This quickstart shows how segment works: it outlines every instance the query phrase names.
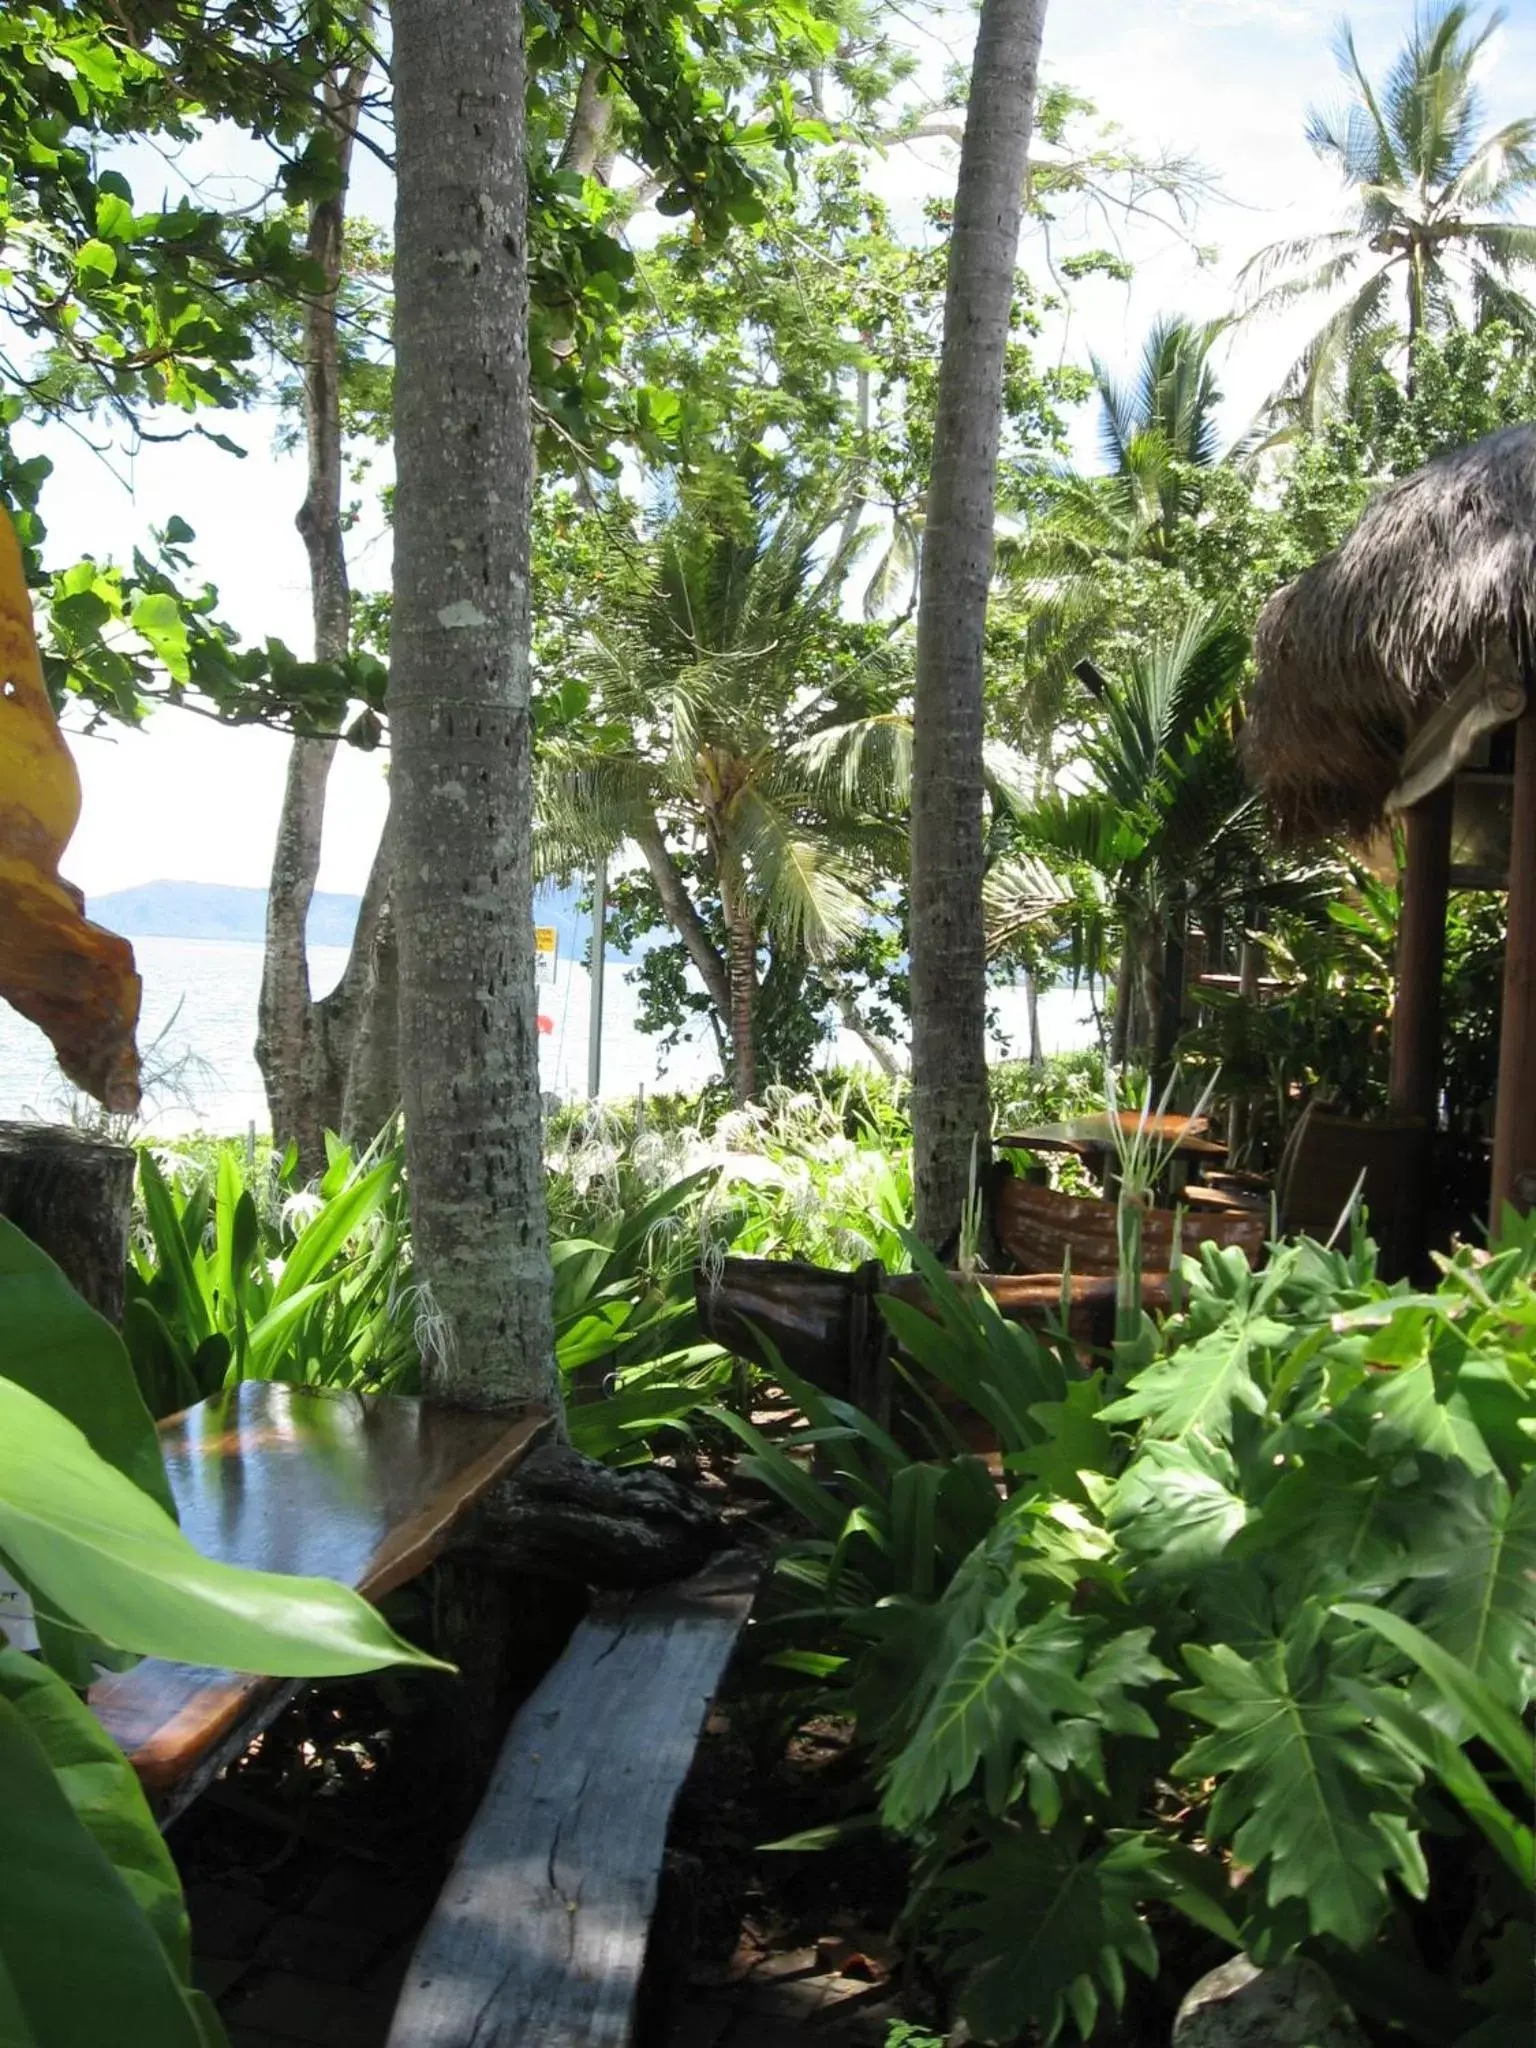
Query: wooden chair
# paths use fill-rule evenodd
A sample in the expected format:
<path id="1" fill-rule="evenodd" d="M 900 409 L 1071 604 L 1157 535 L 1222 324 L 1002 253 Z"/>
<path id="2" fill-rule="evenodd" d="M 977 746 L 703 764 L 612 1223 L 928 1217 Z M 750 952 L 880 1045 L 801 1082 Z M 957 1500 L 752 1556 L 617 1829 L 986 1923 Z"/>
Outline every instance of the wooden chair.
<path id="1" fill-rule="evenodd" d="M 1069 1257 L 1073 1275 L 1114 1275 L 1118 1265 L 1117 1205 L 1103 1199 L 1075 1197 L 1000 1175 L 993 1185 L 993 1227 L 999 1245 L 1019 1273 L 1060 1273 Z M 1179 1230 L 1182 1249 L 1192 1252 L 1203 1242 L 1239 1247 L 1253 1263 L 1261 1259 L 1269 1236 L 1268 1212 L 1244 1208 L 1218 1212 L 1190 1211 L 1183 1215 Z M 1145 1212 L 1142 1229 L 1143 1266 L 1146 1272 L 1165 1273 L 1171 1265 L 1175 1211 L 1153 1207 Z"/>
<path id="2" fill-rule="evenodd" d="M 1326 1241 L 1335 1231 L 1357 1189 L 1361 1192 L 1371 1232 L 1381 1250 L 1383 1269 L 1391 1278 L 1406 1272 L 1415 1259 L 1417 1227 L 1425 1209 L 1425 1179 L 1429 1154 L 1427 1126 L 1419 1119 L 1354 1120 L 1331 1112 L 1314 1099 L 1304 1110 L 1287 1143 L 1276 1181 L 1281 1234 L 1303 1234 Z"/>

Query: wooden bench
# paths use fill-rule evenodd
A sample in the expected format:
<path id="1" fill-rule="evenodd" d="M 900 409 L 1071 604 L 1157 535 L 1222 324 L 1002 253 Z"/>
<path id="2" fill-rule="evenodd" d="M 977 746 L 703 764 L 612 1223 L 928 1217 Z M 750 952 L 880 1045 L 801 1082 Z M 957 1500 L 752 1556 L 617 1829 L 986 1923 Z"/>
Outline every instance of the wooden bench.
<path id="1" fill-rule="evenodd" d="M 689 1767 L 707 1708 L 750 1609 L 759 1573 L 756 1563 L 731 1553 L 691 1580 L 638 1594 L 600 1597 L 559 1660 L 515 1718 L 481 1806 L 411 1963 L 389 2036 L 389 2048 L 624 2048 L 631 2038 L 671 1811 Z"/>
<path id="2" fill-rule="evenodd" d="M 335 1579 L 375 1599 L 422 1572 L 489 1488 L 509 1474 L 551 1426 L 547 1411 L 476 1412 L 410 1399 L 247 1380 L 160 1424 L 163 1454 L 184 1534 L 207 1556 L 247 1567 Z M 306 1683 L 146 1658 L 124 1673 L 101 1679 L 89 1692 L 90 1705 L 132 1761 L 164 1826 L 275 1717 Z"/>

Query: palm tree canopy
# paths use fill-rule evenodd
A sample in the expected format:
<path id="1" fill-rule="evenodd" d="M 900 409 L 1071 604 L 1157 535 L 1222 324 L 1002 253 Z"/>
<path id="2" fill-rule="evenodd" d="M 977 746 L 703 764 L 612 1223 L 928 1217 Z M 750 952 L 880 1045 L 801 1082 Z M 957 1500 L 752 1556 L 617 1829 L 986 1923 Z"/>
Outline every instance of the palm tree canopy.
<path id="1" fill-rule="evenodd" d="M 756 503 L 746 525 L 720 519 L 707 505 L 676 508 L 649 541 L 628 544 L 629 566 L 570 636 L 562 659 L 590 687 L 601 716 L 594 732 L 555 741 L 543 750 L 538 789 L 539 836 L 545 870 L 576 864 L 650 829 L 705 855 L 721 885 L 746 891 L 757 923 L 787 945 L 821 958 L 857 931 L 870 914 L 862 873 L 898 858 L 885 794 L 904 777 L 907 742 L 889 711 L 903 674 L 887 635 L 842 620 L 840 596 L 862 536 L 847 530 L 840 505 L 830 500 L 786 509 Z"/>
<path id="2" fill-rule="evenodd" d="M 1354 355 L 1408 342 L 1424 332 L 1455 320 L 1459 295 L 1468 299 L 1478 324 L 1498 317 L 1528 335 L 1536 334 L 1536 313 L 1518 289 L 1523 273 L 1536 263 L 1536 230 L 1514 217 L 1536 181 L 1536 117 L 1521 117 L 1488 134 L 1476 76 L 1479 60 L 1505 17 L 1498 10 L 1481 21 L 1466 0 L 1441 0 L 1421 13 L 1379 88 L 1368 77 L 1348 26 L 1341 31 L 1336 53 L 1350 96 L 1342 110 L 1311 112 L 1306 136 L 1319 156 L 1336 167 L 1352 198 L 1347 218 L 1333 230 L 1272 245 L 1253 259 L 1242 274 L 1255 293 L 1249 313 L 1323 296 L 1336 302 L 1289 377 L 1275 404 L 1315 420 Z"/>

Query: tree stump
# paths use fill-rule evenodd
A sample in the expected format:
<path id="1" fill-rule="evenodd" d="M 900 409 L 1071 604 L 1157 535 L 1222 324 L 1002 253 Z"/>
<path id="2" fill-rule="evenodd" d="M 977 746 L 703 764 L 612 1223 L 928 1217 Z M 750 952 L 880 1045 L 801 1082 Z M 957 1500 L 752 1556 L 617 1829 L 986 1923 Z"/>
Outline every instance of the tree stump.
<path id="1" fill-rule="evenodd" d="M 0 1122 L 0 1213 L 46 1252 L 90 1305 L 116 1326 L 121 1323 L 124 1301 L 125 1267 L 136 1157 L 133 1149 L 62 1127 Z"/>

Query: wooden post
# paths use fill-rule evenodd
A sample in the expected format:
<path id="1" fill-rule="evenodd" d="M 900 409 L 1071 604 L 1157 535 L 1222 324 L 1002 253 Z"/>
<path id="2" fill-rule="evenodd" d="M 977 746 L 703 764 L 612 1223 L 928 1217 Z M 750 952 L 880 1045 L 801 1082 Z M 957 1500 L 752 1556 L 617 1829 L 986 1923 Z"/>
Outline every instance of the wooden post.
<path id="1" fill-rule="evenodd" d="M 1536 694 L 1535 690 L 1517 725 L 1512 817 L 1505 968 L 1490 1221 L 1496 1235 L 1505 1202 L 1527 1211 L 1536 1205 Z"/>
<path id="2" fill-rule="evenodd" d="M 131 1148 L 91 1137 L 66 1127 L 0 1123 L 0 1212 L 53 1259 L 83 1298 L 112 1324 L 120 1324 L 123 1311 L 127 1244 L 136 1156 Z"/>
<path id="3" fill-rule="evenodd" d="M 1389 1101 L 1394 1117 L 1421 1119 L 1432 1129 L 1436 1121 L 1440 1070 L 1441 991 L 1445 952 L 1454 785 L 1449 779 L 1405 812 L 1406 865 L 1396 967 L 1396 988 L 1392 1019 Z"/>

